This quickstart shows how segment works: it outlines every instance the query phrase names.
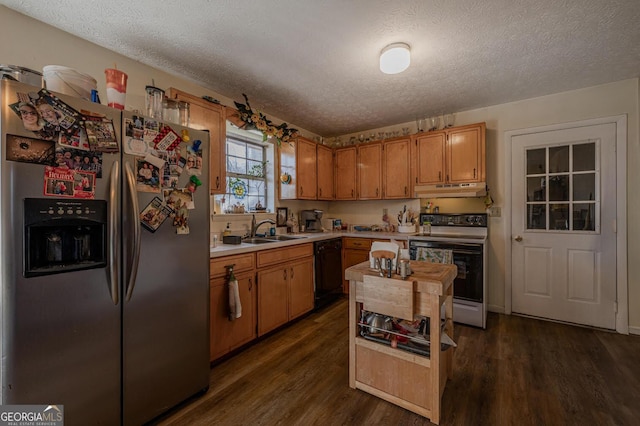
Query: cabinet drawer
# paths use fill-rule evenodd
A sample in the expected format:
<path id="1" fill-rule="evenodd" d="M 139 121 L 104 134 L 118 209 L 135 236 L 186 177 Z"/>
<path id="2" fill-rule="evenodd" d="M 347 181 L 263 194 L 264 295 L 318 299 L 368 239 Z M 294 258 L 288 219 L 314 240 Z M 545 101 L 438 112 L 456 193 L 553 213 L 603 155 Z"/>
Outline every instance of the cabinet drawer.
<path id="1" fill-rule="evenodd" d="M 235 264 L 234 272 L 239 272 L 254 269 L 255 265 L 255 257 L 254 253 L 248 253 L 244 254 L 241 254 L 216 258 L 210 260 L 210 278 L 226 276 L 227 270 L 225 266 Z"/>
<path id="2" fill-rule="evenodd" d="M 363 238 L 343 237 L 343 248 L 348 249 L 358 249 L 370 251 L 372 240 L 367 238 Z"/>
<path id="3" fill-rule="evenodd" d="M 257 267 L 259 268 L 276 264 L 299 258 L 311 256 L 313 255 L 313 243 L 307 243 L 278 249 L 265 250 L 257 252 Z"/>

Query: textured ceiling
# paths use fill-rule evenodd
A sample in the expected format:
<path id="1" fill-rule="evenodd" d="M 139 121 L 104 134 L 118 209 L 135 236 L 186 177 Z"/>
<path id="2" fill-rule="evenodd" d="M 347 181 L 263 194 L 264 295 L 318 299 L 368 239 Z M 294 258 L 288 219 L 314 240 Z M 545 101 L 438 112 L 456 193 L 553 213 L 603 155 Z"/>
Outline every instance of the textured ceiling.
<path id="1" fill-rule="evenodd" d="M 460 111 L 640 76 L 640 0 L 271 0 L 164 0 L 117 0 L 101 1 L 79 0 L 0 0 L 0 4 L 148 65 L 188 78 L 226 97 L 242 101 L 241 93 L 246 93 L 254 107 L 323 136 L 341 135 L 406 122 L 422 117 Z M 378 68 L 378 53 L 387 44 L 402 41 L 411 45 L 413 62 L 408 70 L 398 75 L 383 75 Z"/>

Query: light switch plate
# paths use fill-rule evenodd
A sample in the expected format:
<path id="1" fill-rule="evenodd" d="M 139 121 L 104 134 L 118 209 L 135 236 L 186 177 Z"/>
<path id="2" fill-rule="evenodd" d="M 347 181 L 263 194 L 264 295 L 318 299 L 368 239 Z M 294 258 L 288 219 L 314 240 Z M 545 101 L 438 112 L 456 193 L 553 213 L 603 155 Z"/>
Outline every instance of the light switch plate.
<path id="1" fill-rule="evenodd" d="M 489 210 L 489 216 L 494 217 L 501 217 L 501 207 L 496 206 L 492 206 Z"/>

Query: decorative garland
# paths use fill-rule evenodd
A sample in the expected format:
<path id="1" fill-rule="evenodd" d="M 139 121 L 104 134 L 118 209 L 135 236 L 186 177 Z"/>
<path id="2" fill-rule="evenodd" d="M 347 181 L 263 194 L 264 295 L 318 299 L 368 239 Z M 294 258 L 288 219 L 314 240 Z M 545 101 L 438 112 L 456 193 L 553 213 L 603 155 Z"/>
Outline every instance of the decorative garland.
<path id="1" fill-rule="evenodd" d="M 249 130 L 252 129 L 257 129 L 263 133 L 263 141 L 266 141 L 269 136 L 276 138 L 279 146 L 283 142 L 288 142 L 295 137 L 298 131 L 297 129 L 288 127 L 287 123 L 281 123 L 280 125 L 276 125 L 261 112 L 254 112 L 251 108 L 246 94 L 242 93 L 243 96 L 246 102 L 246 105 L 233 101 L 238 110 L 240 119 L 244 124 L 241 128 Z"/>

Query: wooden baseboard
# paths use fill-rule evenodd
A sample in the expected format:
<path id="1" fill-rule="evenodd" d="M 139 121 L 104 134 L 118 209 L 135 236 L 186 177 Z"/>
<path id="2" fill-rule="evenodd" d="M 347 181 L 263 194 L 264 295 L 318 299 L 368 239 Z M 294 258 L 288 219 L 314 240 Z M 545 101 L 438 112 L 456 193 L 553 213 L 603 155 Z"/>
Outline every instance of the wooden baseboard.
<path id="1" fill-rule="evenodd" d="M 640 327 L 633 326 L 629 326 L 629 334 L 640 335 Z"/>

